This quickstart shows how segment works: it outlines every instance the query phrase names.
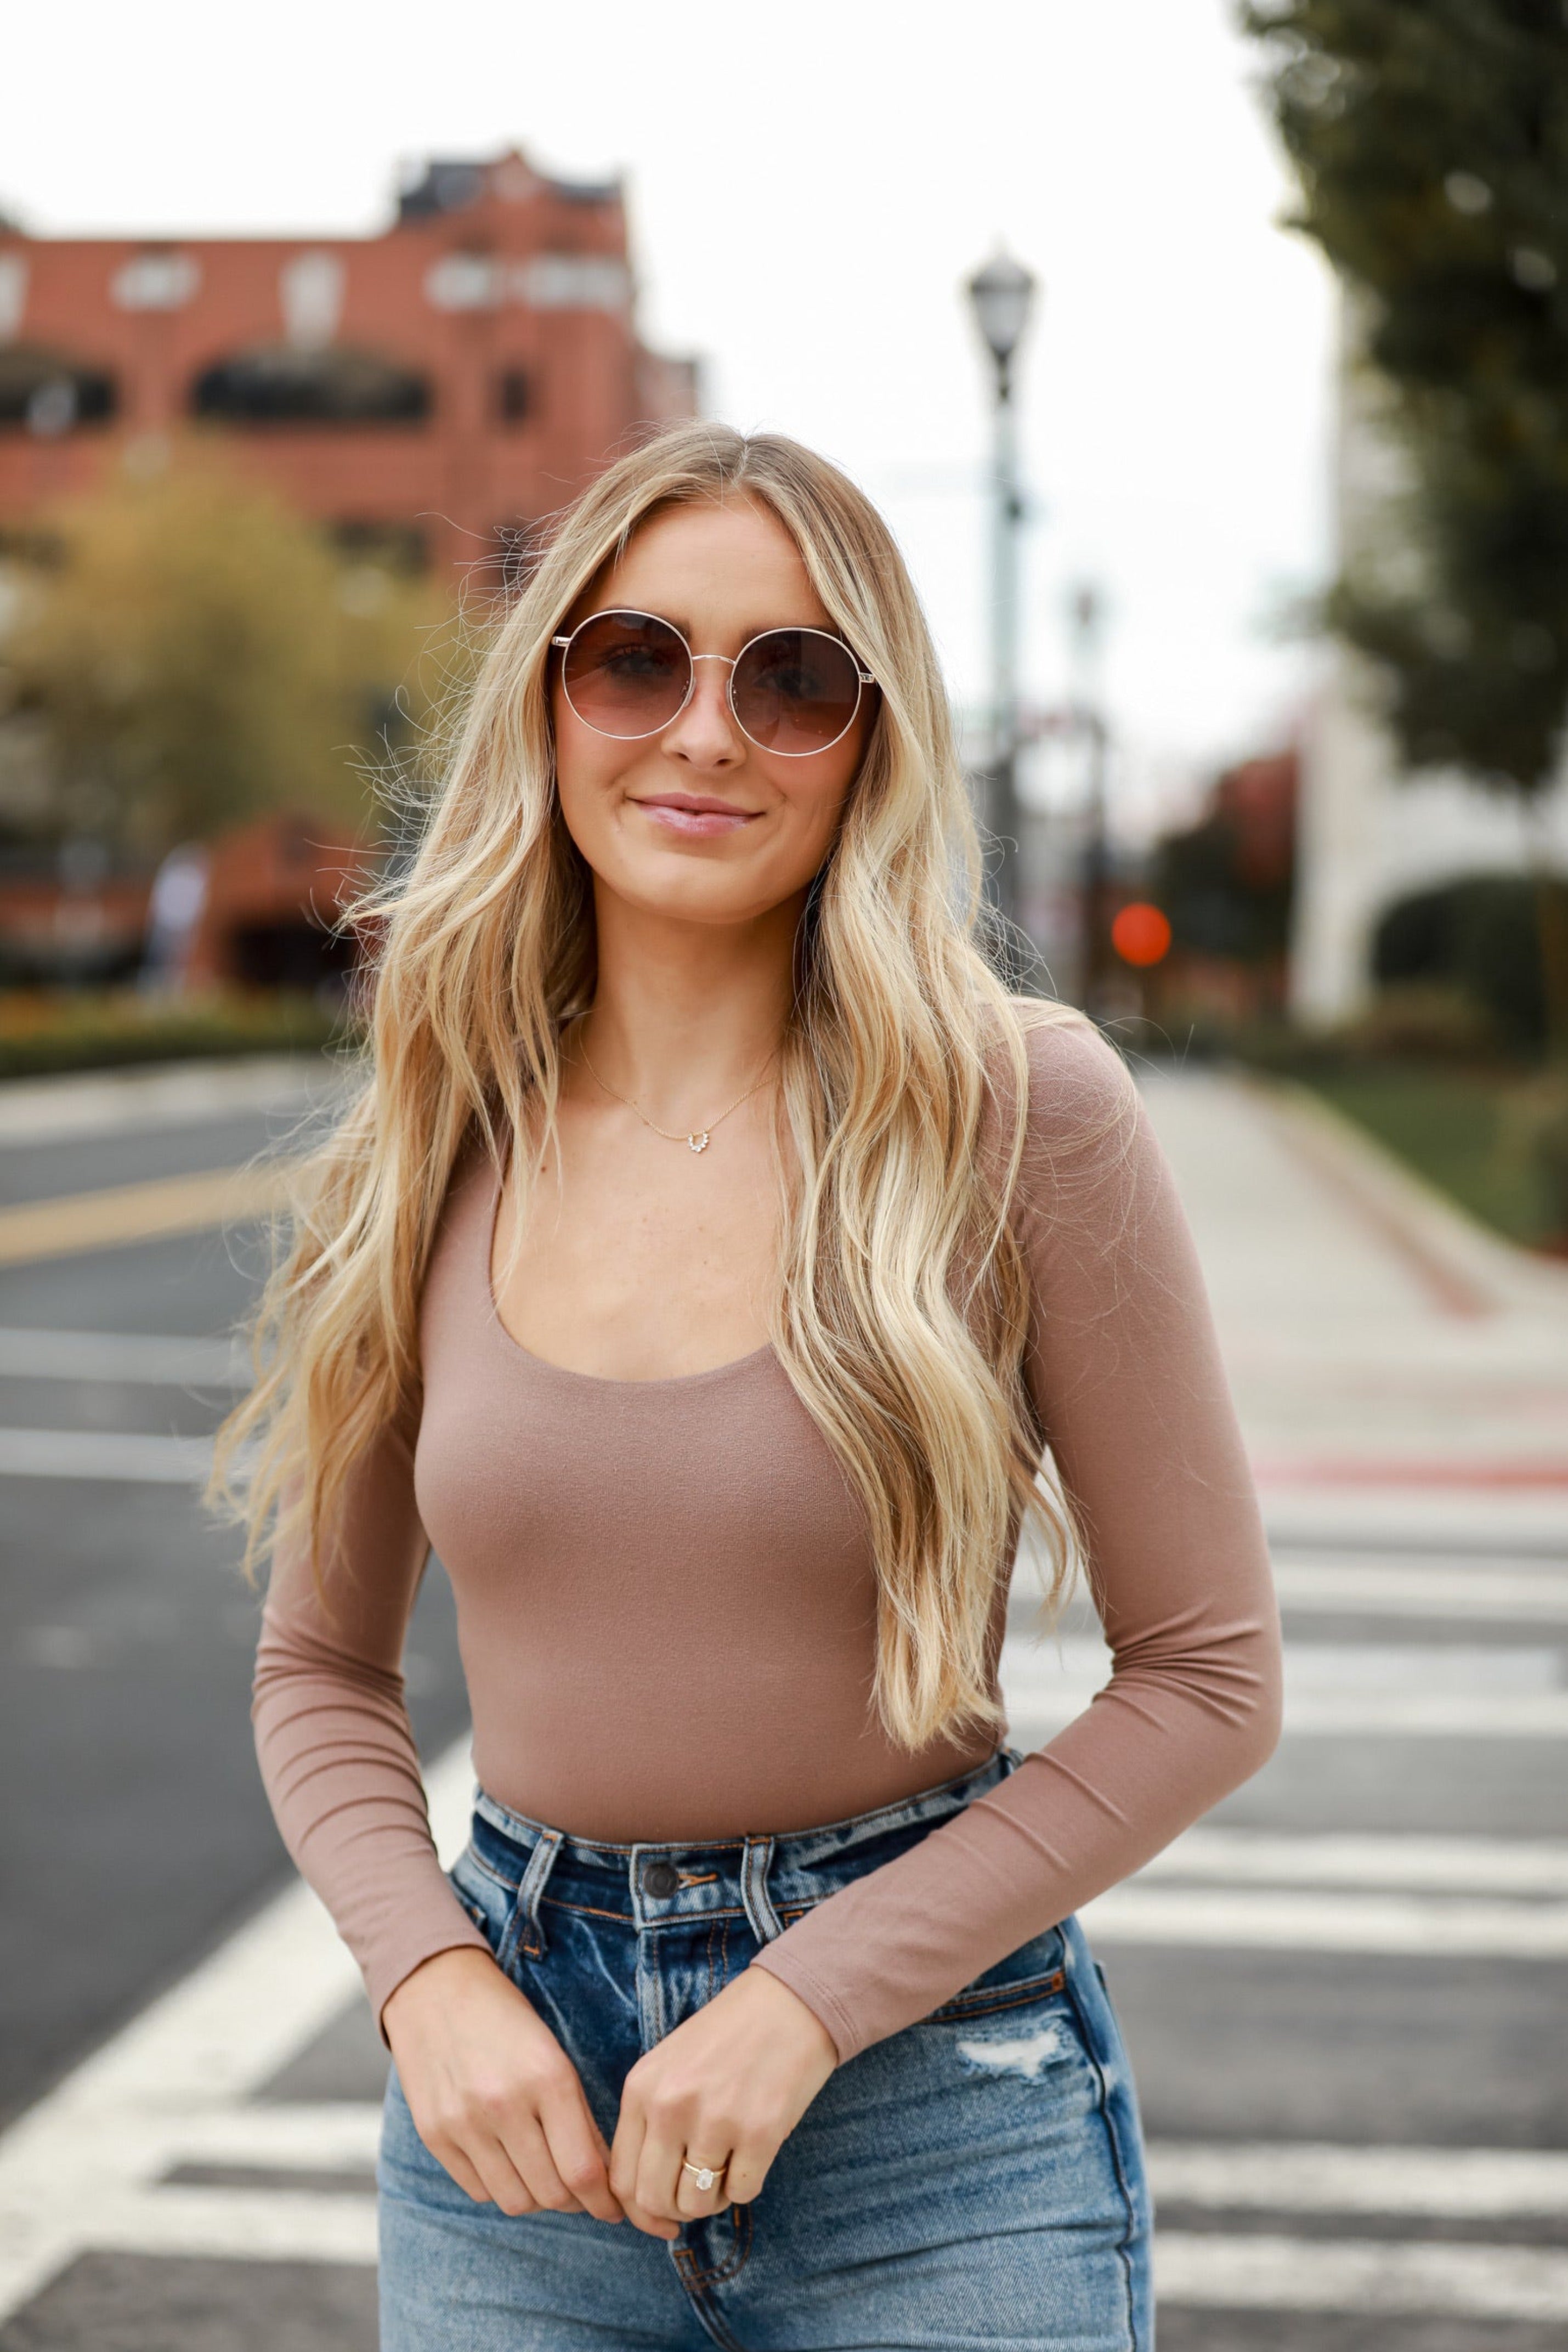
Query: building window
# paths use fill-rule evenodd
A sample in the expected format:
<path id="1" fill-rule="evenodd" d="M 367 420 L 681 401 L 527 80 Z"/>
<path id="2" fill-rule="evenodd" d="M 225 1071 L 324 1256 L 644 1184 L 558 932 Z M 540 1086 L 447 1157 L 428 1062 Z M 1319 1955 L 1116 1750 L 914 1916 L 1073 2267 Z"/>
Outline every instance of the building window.
<path id="1" fill-rule="evenodd" d="M 116 381 L 110 373 L 75 361 L 57 352 L 28 346 L 0 347 L 0 431 L 26 431 L 44 438 L 56 437 L 80 428 L 104 425 L 111 421 L 119 405 Z"/>
<path id="2" fill-rule="evenodd" d="M 319 350 L 332 343 L 340 321 L 347 280 L 347 268 L 341 257 L 329 251 L 305 251 L 291 257 L 279 270 L 279 300 L 287 343 L 297 349 Z"/>
<path id="3" fill-rule="evenodd" d="M 20 252 L 0 252 L 0 342 L 12 341 L 19 334 L 26 312 L 30 272 L 26 257 Z M 5 222 L 0 218 L 0 235 L 7 233 Z"/>
<path id="4" fill-rule="evenodd" d="M 433 307 L 447 312 L 476 311 L 496 308 L 503 299 L 507 277 L 503 267 L 484 252 L 454 251 L 434 261 L 425 274 L 424 290 Z"/>
<path id="5" fill-rule="evenodd" d="M 539 254 L 515 272 L 514 287 L 517 299 L 536 310 L 584 310 L 620 313 L 628 308 L 632 292 L 631 274 L 625 260 L 614 256 L 552 252 Z"/>
<path id="6" fill-rule="evenodd" d="M 127 261 L 113 276 L 110 291 L 117 307 L 130 310 L 172 311 L 183 308 L 193 298 L 201 284 L 201 268 L 193 257 L 173 251 L 153 250 Z"/>
<path id="7" fill-rule="evenodd" d="M 434 404 L 429 379 L 379 353 L 340 348 L 308 350 L 270 345 L 239 352 L 210 367 L 193 381 L 190 404 L 193 415 L 239 426 L 403 426 L 425 423 Z"/>
<path id="8" fill-rule="evenodd" d="M 535 406 L 533 382 L 530 374 L 521 368 L 509 367 L 501 371 L 497 379 L 497 411 L 502 423 L 514 425 L 532 421 Z"/>

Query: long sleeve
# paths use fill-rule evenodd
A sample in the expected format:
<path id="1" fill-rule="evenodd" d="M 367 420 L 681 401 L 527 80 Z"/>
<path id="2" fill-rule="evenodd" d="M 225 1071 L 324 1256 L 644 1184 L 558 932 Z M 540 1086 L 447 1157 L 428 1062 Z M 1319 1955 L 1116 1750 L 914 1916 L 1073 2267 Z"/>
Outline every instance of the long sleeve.
<path id="1" fill-rule="evenodd" d="M 406 1627 L 430 1549 L 413 1496 L 412 1449 L 407 1431 L 390 1426 L 355 1465 L 340 1519 L 346 1536 L 318 1584 L 305 1546 L 283 1547 L 274 1563 L 256 1659 L 252 1709 L 261 1776 L 284 1842 L 299 1870 L 322 1899 L 361 1969 L 377 2021 L 390 1994 L 421 1962 L 446 1948 L 486 1945 L 454 1895 L 436 1856 L 400 1667 Z"/>
<path id="2" fill-rule="evenodd" d="M 1033 1031 L 1026 1154 L 1013 1218 L 1030 1268 L 1035 1309 L 1028 1375 L 1037 1412 L 1083 1532 L 1091 1585 L 1113 1658 L 1112 1678 L 1085 1711 L 1005 1780 L 896 1859 L 821 1902 L 767 1947 L 755 1962 L 789 1984 L 826 2023 L 842 2060 L 924 2016 L 1013 1949 L 1134 1872 L 1266 1761 L 1280 1736 L 1280 1630 L 1263 1529 L 1192 1240 L 1168 1169 L 1124 1065 L 1086 1024 L 1077 1020 Z"/>

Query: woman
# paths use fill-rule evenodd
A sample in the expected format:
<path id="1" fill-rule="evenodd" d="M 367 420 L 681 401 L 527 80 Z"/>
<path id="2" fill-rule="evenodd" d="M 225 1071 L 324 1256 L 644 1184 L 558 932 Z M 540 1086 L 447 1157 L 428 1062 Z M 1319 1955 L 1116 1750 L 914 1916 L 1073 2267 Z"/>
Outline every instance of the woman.
<path id="1" fill-rule="evenodd" d="M 370 1084 L 328 1145 L 261 1322 L 267 1370 L 228 1433 L 266 1439 L 247 1499 L 254 1527 L 281 1504 L 255 1696 L 261 1768 L 286 1841 L 357 1954 L 392 2060 L 380 2158 L 386 2352 L 520 2352 L 520 2347 L 1149 2347 L 1149 2213 L 1135 2099 L 1104 1986 L 1073 1915 L 1262 1764 L 1277 1737 L 1278 1634 L 1262 1534 L 1190 1244 L 1162 1160 L 1120 1062 L 1079 1016 L 1008 999 L 972 945 L 976 845 L 930 638 L 890 534 L 848 480 L 793 442 L 685 425 L 623 457 L 570 509 L 485 662 L 445 789 L 412 870 L 384 910 Z M 996 1671 L 1023 1521 L 1061 1591 L 1079 1540 L 1115 1659 L 1108 1690 L 1039 1753 L 1003 1745 Z M 479 1783 L 470 1843 L 448 1878 L 434 1857 L 398 1668 L 407 1618 L 432 1543 L 455 1586 Z"/>

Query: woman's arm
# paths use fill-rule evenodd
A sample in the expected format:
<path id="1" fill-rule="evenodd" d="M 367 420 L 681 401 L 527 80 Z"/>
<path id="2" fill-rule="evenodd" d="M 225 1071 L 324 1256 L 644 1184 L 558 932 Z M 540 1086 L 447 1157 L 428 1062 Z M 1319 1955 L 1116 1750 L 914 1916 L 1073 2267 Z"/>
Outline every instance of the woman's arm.
<path id="1" fill-rule="evenodd" d="M 632 2221 L 653 2235 L 672 2236 L 676 2226 L 615 2195 L 609 2184 L 609 2153 L 572 2064 L 544 2021 L 495 1964 L 486 1939 L 458 1902 L 435 1853 L 400 1667 L 407 1623 L 430 1549 L 413 1496 L 412 1433 L 390 1426 L 354 1466 L 340 1518 L 345 1538 L 317 1585 L 304 1545 L 283 1549 L 273 1569 L 256 1671 L 253 1712 L 263 1780 L 287 1845 L 360 1962 L 378 2023 L 392 2047 L 409 2108 L 426 2145 L 469 2196 L 515 2216 L 542 2208 Z"/>
<path id="2" fill-rule="evenodd" d="M 1264 1534 L 1193 1244 L 1166 1165 L 1124 1066 L 1085 1022 L 1077 1021 L 1031 1034 L 1029 1135 L 1015 1223 L 1030 1263 L 1036 1313 L 1028 1376 L 1037 1409 L 1085 1533 L 1092 1588 L 1113 1657 L 1113 1677 L 1085 1712 L 999 1784 L 894 1861 L 827 1899 L 768 1946 L 755 1961 L 798 1992 L 830 2030 L 841 2061 L 927 2013 L 1009 1952 L 1137 1869 L 1269 1759 L 1280 1736 L 1280 1632 Z"/>
<path id="3" fill-rule="evenodd" d="M 284 1841 L 298 1868 L 324 1902 L 361 1967 L 378 2022 L 390 1994 L 424 1960 L 454 1946 L 488 1947 L 447 1883 L 432 1839 L 417 1751 L 405 1705 L 401 1664 L 406 1627 L 430 1549 L 414 1501 L 411 1433 L 389 1425 L 351 1471 L 340 1517 L 344 1539 L 317 1583 L 304 1543 L 281 1548 L 272 1570 L 256 1666 L 252 1711 L 262 1778 Z"/>

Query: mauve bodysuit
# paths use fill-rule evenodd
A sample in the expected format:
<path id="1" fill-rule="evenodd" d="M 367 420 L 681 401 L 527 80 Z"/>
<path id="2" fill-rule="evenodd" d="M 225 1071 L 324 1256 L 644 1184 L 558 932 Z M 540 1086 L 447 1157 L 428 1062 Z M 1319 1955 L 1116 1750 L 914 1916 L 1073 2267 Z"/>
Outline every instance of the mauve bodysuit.
<path id="1" fill-rule="evenodd" d="M 406 1623 L 432 1544 L 455 1587 L 479 1783 L 504 1805 L 577 1836 L 622 1843 L 724 1840 L 834 1822 L 956 1777 L 990 1755 L 996 1733 L 899 1750 L 871 1713 L 877 1596 L 870 1546 L 844 1476 L 769 1348 L 695 1375 L 629 1382 L 573 1372 L 528 1354 L 498 1322 L 488 1266 L 499 1179 L 489 1157 L 473 1151 L 455 1171 L 421 1299 L 422 1401 L 406 1426 L 389 1428 L 355 1466 L 323 1608 L 302 1546 L 280 1550 L 270 1579 L 253 1705 L 263 1777 L 286 1843 L 361 1963 L 375 2013 L 411 1970 L 444 1948 L 485 1945 L 444 1877 L 433 1844 L 400 1669 Z M 1029 1261 L 1034 1305 L 1028 1384 L 1061 1478 L 1080 1514 L 1113 1672 L 1087 1709 L 998 1786 L 784 1929 L 754 1960 L 794 1989 L 828 2027 L 841 2061 L 925 2015 L 992 1964 L 1141 1865 L 1266 1759 L 1279 1736 L 1280 1632 L 1262 1528 L 1191 1239 L 1163 1157 L 1124 1065 L 1077 1019 L 1030 1034 L 1028 1145 L 1011 1218 Z M 993 1689 L 1009 1597 L 1001 1577 L 992 1630 Z"/>

